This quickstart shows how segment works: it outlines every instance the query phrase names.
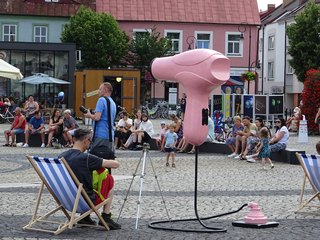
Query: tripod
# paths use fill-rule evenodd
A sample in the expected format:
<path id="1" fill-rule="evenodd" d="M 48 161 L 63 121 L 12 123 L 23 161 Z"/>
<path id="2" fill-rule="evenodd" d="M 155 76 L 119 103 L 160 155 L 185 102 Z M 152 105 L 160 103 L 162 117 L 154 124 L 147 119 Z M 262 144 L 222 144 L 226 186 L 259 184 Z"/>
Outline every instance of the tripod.
<path id="1" fill-rule="evenodd" d="M 137 210 L 136 220 L 135 229 L 139 228 L 138 227 L 138 223 L 140 215 L 140 209 L 142 193 L 143 184 L 144 178 L 146 174 L 146 164 L 147 156 L 151 165 L 156 182 L 161 196 L 162 202 L 164 205 L 168 219 L 170 220 L 169 214 L 167 209 L 160 185 L 158 181 L 156 172 L 149 154 L 150 145 L 148 143 L 144 143 L 143 145 L 142 154 L 139 160 L 139 161 L 132 178 L 121 208 L 120 211 L 117 221 L 118 222 L 125 204 L 134 180 L 135 176 L 140 176 L 140 187 L 138 200 L 137 205 L 138 203 Z M 142 160 L 142 166 L 140 175 L 137 175 L 138 170 L 141 163 Z"/>

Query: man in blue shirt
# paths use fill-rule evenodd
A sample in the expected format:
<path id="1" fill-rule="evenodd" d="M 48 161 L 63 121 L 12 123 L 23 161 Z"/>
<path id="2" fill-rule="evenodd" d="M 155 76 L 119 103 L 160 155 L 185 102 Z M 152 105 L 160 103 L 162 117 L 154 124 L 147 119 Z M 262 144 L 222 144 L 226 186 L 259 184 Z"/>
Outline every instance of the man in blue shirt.
<path id="1" fill-rule="evenodd" d="M 28 142 L 30 134 L 33 135 L 38 135 L 40 134 L 42 142 L 41 148 L 45 147 L 45 140 L 44 125 L 44 121 L 39 111 L 36 111 L 35 114 L 30 120 L 27 125 L 27 128 L 25 132 L 25 145 L 24 143 L 23 147 L 29 147 Z"/>
<path id="2" fill-rule="evenodd" d="M 110 149 L 114 150 L 113 139 L 114 141 L 114 121 L 116 114 L 116 105 L 111 96 L 113 89 L 112 85 L 108 82 L 105 82 L 100 85 L 99 90 L 99 97 L 98 101 L 96 105 L 95 112 L 94 114 L 91 114 L 89 110 L 84 116 L 93 120 L 96 125 L 95 129 L 95 133 L 93 137 L 93 146 L 91 147 L 103 146 L 107 145 Z M 109 139 L 109 126 L 108 111 L 107 102 L 105 98 L 106 96 L 110 100 L 111 126 L 111 139 Z"/>

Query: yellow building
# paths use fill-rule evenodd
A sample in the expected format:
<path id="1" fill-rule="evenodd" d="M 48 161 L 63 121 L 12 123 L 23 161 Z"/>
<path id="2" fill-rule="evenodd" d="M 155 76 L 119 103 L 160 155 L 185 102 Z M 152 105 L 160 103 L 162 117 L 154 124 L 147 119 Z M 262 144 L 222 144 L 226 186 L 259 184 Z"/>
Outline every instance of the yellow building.
<path id="1" fill-rule="evenodd" d="M 95 106 L 98 99 L 98 90 L 101 83 L 106 82 L 110 82 L 113 87 L 113 92 L 112 97 L 116 104 L 121 106 L 125 108 L 127 112 L 131 113 L 140 107 L 140 70 L 134 69 L 110 69 L 106 70 L 83 70 L 75 72 L 75 85 L 74 89 L 75 93 L 75 105 L 74 103 L 75 113 L 76 117 L 82 117 L 82 114 L 78 108 L 82 105 L 90 109 L 95 109 Z"/>

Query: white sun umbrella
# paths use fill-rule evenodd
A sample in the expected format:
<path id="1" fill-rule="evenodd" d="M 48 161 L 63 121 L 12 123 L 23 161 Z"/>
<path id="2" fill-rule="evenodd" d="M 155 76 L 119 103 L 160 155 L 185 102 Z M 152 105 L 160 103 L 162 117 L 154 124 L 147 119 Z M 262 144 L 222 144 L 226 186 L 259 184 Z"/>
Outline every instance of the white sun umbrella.
<path id="1" fill-rule="evenodd" d="M 25 78 L 20 81 L 21 83 L 34 84 L 34 85 L 41 84 L 70 84 L 72 83 L 63 80 L 51 77 L 49 75 L 41 73 L 37 73 L 33 75 Z"/>
<path id="2" fill-rule="evenodd" d="M 23 76 L 18 68 L 15 67 L 5 61 L 1 59 L 0 60 L 0 77 L 10 78 L 11 79 L 18 80 L 23 78 Z"/>

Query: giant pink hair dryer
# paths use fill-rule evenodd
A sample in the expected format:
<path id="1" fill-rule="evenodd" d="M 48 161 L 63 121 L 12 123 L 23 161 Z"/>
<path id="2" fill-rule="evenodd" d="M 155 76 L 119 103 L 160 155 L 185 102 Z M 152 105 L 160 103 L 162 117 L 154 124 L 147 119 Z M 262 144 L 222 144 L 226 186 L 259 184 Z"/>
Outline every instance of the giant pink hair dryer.
<path id="1" fill-rule="evenodd" d="M 208 131 L 207 120 L 208 122 L 208 101 L 209 95 L 213 89 L 225 83 L 230 78 L 230 64 L 229 59 L 217 51 L 206 49 L 194 49 L 169 57 L 156 58 L 152 63 L 151 70 L 153 76 L 159 80 L 167 80 L 178 81 L 186 89 L 187 101 L 183 127 L 184 135 L 187 141 L 197 146 L 201 145 L 207 137 Z"/>

